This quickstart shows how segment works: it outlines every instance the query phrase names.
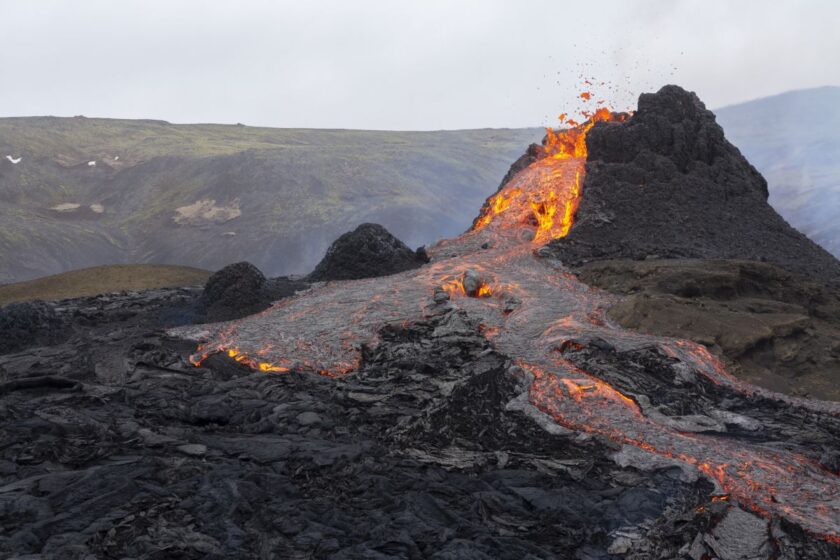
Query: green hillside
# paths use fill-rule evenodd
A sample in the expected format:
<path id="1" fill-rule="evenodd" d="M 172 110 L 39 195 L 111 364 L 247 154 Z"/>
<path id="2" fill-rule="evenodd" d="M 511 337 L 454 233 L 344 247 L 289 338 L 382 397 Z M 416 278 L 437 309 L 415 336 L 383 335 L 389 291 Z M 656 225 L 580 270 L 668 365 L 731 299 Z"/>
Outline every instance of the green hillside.
<path id="1" fill-rule="evenodd" d="M 541 139 L 542 129 L 399 132 L 254 128 L 235 125 L 175 125 L 164 122 L 77 118 L 36 117 L 0 119 L 0 282 L 12 282 L 105 263 L 151 263 L 184 265 L 213 270 L 237 260 L 249 259 L 271 275 L 308 272 L 334 238 L 364 221 L 379 222 L 414 247 L 466 229 L 483 200 L 493 192 L 512 161 L 521 154 L 528 143 Z"/>

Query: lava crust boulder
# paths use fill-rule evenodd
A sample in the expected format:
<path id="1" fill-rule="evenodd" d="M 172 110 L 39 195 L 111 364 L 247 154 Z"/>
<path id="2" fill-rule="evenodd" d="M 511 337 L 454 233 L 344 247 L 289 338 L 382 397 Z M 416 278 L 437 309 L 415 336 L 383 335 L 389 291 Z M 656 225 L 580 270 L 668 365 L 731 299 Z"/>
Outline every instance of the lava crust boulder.
<path id="1" fill-rule="evenodd" d="M 0 308 L 0 354 L 15 352 L 31 346 L 56 344 L 66 338 L 69 333 L 63 321 L 57 315 L 52 306 L 40 301 L 23 302 L 13 303 Z"/>
<path id="2" fill-rule="evenodd" d="M 588 156 L 582 198 L 573 228 L 567 237 L 552 242 L 551 251 L 568 265 L 575 266 L 587 261 L 609 259 L 682 258 L 741 259 L 773 262 L 789 270 L 825 281 L 840 279 L 840 262 L 791 226 L 769 206 L 767 183 L 759 173 L 725 137 L 715 118 L 694 93 L 669 84 L 658 92 L 640 95 L 637 112 L 624 122 L 598 122 L 587 135 Z"/>
<path id="3" fill-rule="evenodd" d="M 330 246 L 325 256 L 308 277 L 309 281 L 346 280 L 385 276 L 420 267 L 429 260 L 424 250 L 413 251 L 401 241 L 395 237 L 382 226 L 377 224 L 366 223 L 357 227 L 354 231 L 343 234 Z"/>
<path id="4" fill-rule="evenodd" d="M 237 319 L 263 310 L 269 307 L 271 303 L 308 287 L 306 282 L 286 277 L 282 277 L 267 279 L 257 267 L 247 262 L 239 262 L 227 266 L 213 274 L 206 282 L 199 306 L 203 312 L 203 319 L 209 321 L 223 321 Z"/>
<path id="5" fill-rule="evenodd" d="M 257 312 L 267 307 L 269 303 L 265 293 L 267 280 L 260 270 L 249 262 L 239 262 L 227 266 L 213 274 L 206 283 L 202 297 L 202 303 L 206 311 L 206 319 L 213 321 L 229 320 Z"/>

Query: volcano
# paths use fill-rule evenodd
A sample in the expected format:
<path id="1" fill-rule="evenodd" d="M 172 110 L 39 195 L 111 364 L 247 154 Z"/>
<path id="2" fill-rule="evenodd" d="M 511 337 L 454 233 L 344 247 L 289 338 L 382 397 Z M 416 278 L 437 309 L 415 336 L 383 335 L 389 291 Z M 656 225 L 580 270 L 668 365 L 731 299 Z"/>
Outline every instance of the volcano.
<path id="1" fill-rule="evenodd" d="M 584 125 L 548 135 L 535 160 L 514 174 L 485 205 L 470 232 L 427 248 L 431 263 L 419 270 L 370 281 L 330 283 L 280 303 L 264 313 L 215 330 L 192 359 L 198 364 L 212 353 L 221 352 L 260 371 L 309 371 L 328 376 L 344 375 L 359 369 L 364 349 L 377 346 L 381 330 L 461 310 L 478 323 L 494 348 L 512 361 L 511 369 L 528 387 L 529 405 L 564 428 L 603 436 L 615 443 L 676 461 L 703 473 L 745 507 L 769 516 L 780 516 L 828 540 L 840 539 L 840 489 L 836 476 L 803 450 L 775 449 L 719 435 L 743 429 L 743 418 L 723 409 L 722 399 L 765 399 L 786 401 L 807 414 L 838 415 L 840 406 L 786 399 L 739 384 L 703 347 L 683 341 L 651 338 L 613 328 L 604 317 L 611 299 L 577 282 L 552 255 L 568 256 L 567 246 L 600 257 L 608 246 L 624 253 L 642 248 L 668 253 L 697 250 L 704 256 L 769 258 L 823 277 L 835 277 L 840 264 L 789 226 L 766 203 L 766 183 L 725 139 L 713 116 L 694 95 L 672 86 L 641 97 L 638 112 L 630 118 L 601 109 Z M 611 380 L 579 366 L 575 356 L 595 343 L 607 345 L 616 356 L 648 349 L 689 377 L 685 392 L 718 393 L 706 406 L 691 406 L 689 413 L 662 412 L 655 395 L 640 393 L 638 379 L 627 379 L 621 392 Z M 535 250 L 554 239 L 550 250 Z M 677 373 L 669 383 L 684 383 Z M 682 211 L 662 212 L 676 204 Z M 579 205 L 580 221 L 572 226 Z M 642 211 L 654 214 L 641 220 Z"/>
<path id="2" fill-rule="evenodd" d="M 637 113 L 625 123 L 597 123 L 587 135 L 586 196 L 582 198 L 573 234 L 552 244 L 552 253 L 569 265 L 604 259 L 643 259 L 652 256 L 669 258 L 743 259 L 775 263 L 788 270 L 827 282 L 839 282 L 840 262 L 825 250 L 788 224 L 768 203 L 767 182 L 725 137 L 714 116 L 695 95 L 675 86 L 665 86 L 657 94 L 641 94 Z"/>
<path id="3" fill-rule="evenodd" d="M 47 472 L 8 466 L 9 480 L 0 492 L 12 532 L 0 545 L 36 551 L 103 551 L 112 556 L 383 558 L 831 558 L 840 554 L 840 404 L 777 394 L 739 381 L 701 344 L 621 329 L 606 314 L 621 298 L 583 284 L 573 272 L 574 263 L 613 256 L 690 256 L 764 259 L 828 280 L 837 265 L 767 207 L 761 178 L 729 143 L 695 95 L 670 86 L 642 97 L 635 115 L 598 110 L 582 124 L 551 132 L 517 161 L 465 234 L 427 247 L 420 258 L 389 241 L 409 262 L 378 277 L 314 283 L 257 314 L 231 322 L 177 327 L 126 345 L 103 318 L 95 337 L 100 347 L 128 346 L 126 378 L 82 386 L 48 375 L 6 386 L 15 440 L 39 443 L 8 446 L 16 455 L 75 465 Z M 57 423 L 73 433 L 50 455 L 42 423 Z M 329 262 L 352 263 L 353 240 L 370 236 L 347 236 L 328 253 Z M 1 363 L 8 371 L 29 361 L 18 355 Z M 697 219 L 683 220 L 675 205 L 684 213 L 704 207 Z M 91 304 L 70 302 L 63 312 L 89 309 Z M 53 350 L 35 370 L 64 357 Z M 42 421 L 28 421 L 23 411 L 37 412 Z M 103 442 L 82 452 L 91 437 Z M 99 485 L 99 497 L 83 496 Z M 41 391 L 26 401 L 24 391 Z"/>

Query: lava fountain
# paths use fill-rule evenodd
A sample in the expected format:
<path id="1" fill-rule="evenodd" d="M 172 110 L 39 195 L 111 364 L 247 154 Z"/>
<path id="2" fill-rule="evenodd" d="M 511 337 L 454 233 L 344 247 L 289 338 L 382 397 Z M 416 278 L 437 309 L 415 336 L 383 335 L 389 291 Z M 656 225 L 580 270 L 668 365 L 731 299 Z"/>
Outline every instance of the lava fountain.
<path id="1" fill-rule="evenodd" d="M 584 123 L 558 132 L 550 130 L 544 143 L 545 155 L 518 173 L 486 202 L 472 229 L 457 238 L 442 241 L 427 249 L 431 262 L 422 268 L 386 277 L 321 284 L 279 302 L 266 311 L 235 322 L 204 326 L 204 341 L 191 360 L 198 365 L 210 354 L 221 353 L 262 372 L 307 371 L 332 376 L 348 374 L 360 366 L 362 345 L 377 345 L 377 334 L 384 326 L 406 324 L 440 313 L 462 310 L 483 325 L 482 330 L 498 351 L 510 357 L 521 374 L 531 380 L 529 394 L 531 404 L 567 429 L 604 436 L 615 442 L 669 458 L 714 480 L 721 495 L 731 495 L 745 507 L 769 516 L 781 516 L 828 540 L 840 541 L 840 488 L 837 477 L 809 458 L 785 450 L 684 429 L 642 412 L 635 395 L 624 395 L 600 379 L 564 360 L 558 350 L 571 341 L 598 337 L 623 350 L 655 346 L 712 381 L 742 392 L 758 391 L 733 379 L 705 349 L 692 343 L 632 333 L 609 324 L 605 312 L 616 298 L 583 285 L 556 260 L 541 258 L 537 249 L 548 241 L 569 234 L 583 187 L 586 155 L 586 133 L 596 122 L 626 118 L 601 108 Z M 803 402 L 799 405 L 834 414 L 840 413 L 840 406 Z"/>

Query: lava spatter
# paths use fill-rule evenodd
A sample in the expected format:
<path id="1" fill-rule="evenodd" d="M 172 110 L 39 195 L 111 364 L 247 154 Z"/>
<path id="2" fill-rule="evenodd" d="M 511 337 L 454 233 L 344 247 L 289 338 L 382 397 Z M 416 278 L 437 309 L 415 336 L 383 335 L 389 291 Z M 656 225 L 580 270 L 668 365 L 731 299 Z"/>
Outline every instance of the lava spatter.
<path id="1" fill-rule="evenodd" d="M 613 327 L 603 317 L 614 298 L 580 283 L 557 262 L 534 256 L 534 247 L 570 233 L 585 174 L 586 134 L 596 121 L 620 118 L 601 108 L 585 124 L 548 135 L 545 144 L 547 155 L 518 173 L 486 204 L 474 227 L 458 238 L 443 241 L 427 249 L 431 262 L 421 268 L 382 278 L 327 283 L 281 301 L 263 313 L 218 327 L 192 358 L 196 364 L 212 353 L 224 352 L 236 360 L 261 371 L 308 371 L 334 376 L 349 373 L 359 366 L 363 346 L 376 346 L 379 331 L 385 326 L 407 324 L 450 307 L 462 310 L 482 324 L 482 331 L 495 348 L 531 375 L 529 398 L 534 406 L 567 428 L 597 435 L 690 465 L 716 482 L 723 491 L 757 512 L 784 517 L 829 540 L 840 536 L 840 486 L 836 477 L 807 458 L 783 449 L 768 449 L 758 444 L 679 430 L 643 413 L 633 396 L 622 394 L 607 383 L 559 358 L 557 350 L 570 341 L 599 338 L 619 349 L 654 345 L 708 379 L 738 391 L 753 390 L 735 382 L 711 356 L 689 343 L 638 334 Z M 464 285 L 467 270 L 493 280 L 470 296 Z M 835 415 L 840 411 L 836 405 L 812 405 Z M 445 302 L 435 296 L 446 291 Z"/>

